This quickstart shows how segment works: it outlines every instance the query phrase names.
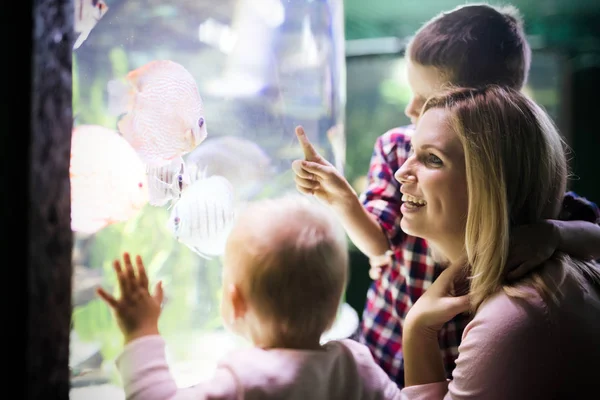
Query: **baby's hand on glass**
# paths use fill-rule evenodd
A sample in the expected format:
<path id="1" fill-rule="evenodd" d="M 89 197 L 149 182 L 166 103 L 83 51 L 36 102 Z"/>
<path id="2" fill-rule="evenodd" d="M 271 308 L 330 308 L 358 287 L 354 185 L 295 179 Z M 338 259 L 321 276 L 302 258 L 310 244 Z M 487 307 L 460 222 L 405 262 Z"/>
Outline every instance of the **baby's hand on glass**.
<path id="1" fill-rule="evenodd" d="M 343 206 L 350 196 L 355 196 L 355 192 L 347 181 L 332 164 L 322 157 L 314 148 L 307 138 L 303 128 L 299 126 L 296 129 L 296 134 L 301 145 L 305 156 L 305 160 L 295 160 L 292 164 L 292 168 L 295 173 L 295 180 L 297 189 L 302 193 L 315 195 L 318 199 L 332 206 Z"/>
<path id="2" fill-rule="evenodd" d="M 125 252 L 123 256 L 125 268 L 122 268 L 118 259 L 113 264 L 120 287 L 121 296 L 118 300 L 101 288 L 97 289 L 98 294 L 113 310 L 116 316 L 118 324 L 125 338 L 125 344 L 142 336 L 158 334 L 158 320 L 160 315 L 163 298 L 162 282 L 157 283 L 154 296 L 150 294 L 148 287 L 148 278 L 141 257 L 136 256 L 137 275 L 133 268 L 129 254 Z"/>
<path id="3" fill-rule="evenodd" d="M 560 240 L 558 229 L 551 221 L 546 220 L 541 222 L 517 227 L 511 235 L 511 241 L 507 266 L 507 278 L 511 280 L 518 279 L 539 266 L 553 255 L 557 248 Z"/>

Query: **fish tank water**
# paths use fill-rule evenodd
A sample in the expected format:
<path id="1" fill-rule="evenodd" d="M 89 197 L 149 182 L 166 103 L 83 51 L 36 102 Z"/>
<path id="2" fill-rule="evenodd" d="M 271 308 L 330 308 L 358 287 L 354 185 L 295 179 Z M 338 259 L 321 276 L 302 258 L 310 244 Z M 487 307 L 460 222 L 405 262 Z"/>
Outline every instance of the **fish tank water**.
<path id="1" fill-rule="evenodd" d="M 212 375 L 219 359 L 231 350 L 250 345 L 224 330 L 219 313 L 221 278 L 221 254 L 233 214 L 250 201 L 296 191 L 290 163 L 304 156 L 293 131 L 300 124 L 317 149 L 343 173 L 346 149 L 344 125 L 346 86 L 342 0 L 172 0 L 75 0 L 76 40 L 73 51 L 73 131 L 71 157 L 72 227 L 75 239 L 73 254 L 73 310 L 70 348 L 71 398 L 91 399 L 124 398 L 114 361 L 124 344 L 111 310 L 94 293 L 98 285 L 115 294 L 117 290 L 112 264 L 125 251 L 143 256 L 151 283 L 162 279 L 166 297 L 158 328 L 167 342 L 167 358 L 179 387 L 190 386 Z M 336 322 L 322 340 L 348 337 L 357 327 L 358 315 L 342 301 Z"/>

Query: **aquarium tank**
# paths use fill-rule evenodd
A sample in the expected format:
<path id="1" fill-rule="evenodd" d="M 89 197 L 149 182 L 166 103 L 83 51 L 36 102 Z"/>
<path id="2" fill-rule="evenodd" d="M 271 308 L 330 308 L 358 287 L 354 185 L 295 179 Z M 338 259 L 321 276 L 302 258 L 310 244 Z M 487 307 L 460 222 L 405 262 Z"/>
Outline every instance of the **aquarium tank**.
<path id="1" fill-rule="evenodd" d="M 300 124 L 319 152 L 344 172 L 346 145 L 344 128 L 346 89 L 342 0 L 172 0 L 75 0 L 75 41 L 73 49 L 73 128 L 71 158 L 72 227 L 75 240 L 73 252 L 73 308 L 70 348 L 71 398 L 124 398 L 114 362 L 124 343 L 111 310 L 94 293 L 98 286 L 117 294 L 112 262 L 126 251 L 143 257 L 151 282 L 163 281 L 166 297 L 158 326 L 167 343 L 167 356 L 178 386 L 189 386 L 211 376 L 219 359 L 232 350 L 249 344 L 225 331 L 219 314 L 221 257 L 232 215 L 248 202 L 296 191 L 291 162 L 304 156 L 293 131 Z M 358 316 L 342 301 L 337 322 L 322 340 L 345 337 L 357 328 Z"/>

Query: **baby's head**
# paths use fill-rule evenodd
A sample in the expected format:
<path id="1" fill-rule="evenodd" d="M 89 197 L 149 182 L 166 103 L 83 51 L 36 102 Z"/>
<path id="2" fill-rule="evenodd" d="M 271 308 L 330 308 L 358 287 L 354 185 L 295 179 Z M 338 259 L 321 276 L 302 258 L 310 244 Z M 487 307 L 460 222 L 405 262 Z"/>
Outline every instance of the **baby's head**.
<path id="1" fill-rule="evenodd" d="M 223 297 L 221 310 L 225 326 L 261 347 L 305 348 L 318 346 L 321 335 L 332 325 L 346 284 L 348 267 L 347 241 L 344 233 L 337 221 L 321 204 L 299 195 L 287 195 L 278 198 L 258 201 L 247 206 L 238 217 L 226 244 L 223 271 Z"/>

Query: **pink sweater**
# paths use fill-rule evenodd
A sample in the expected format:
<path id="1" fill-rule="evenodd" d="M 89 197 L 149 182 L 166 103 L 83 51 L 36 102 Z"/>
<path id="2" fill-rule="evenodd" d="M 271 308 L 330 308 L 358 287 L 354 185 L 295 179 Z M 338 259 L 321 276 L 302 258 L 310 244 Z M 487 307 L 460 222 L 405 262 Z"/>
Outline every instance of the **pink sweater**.
<path id="1" fill-rule="evenodd" d="M 349 340 L 327 342 L 324 350 L 317 351 L 278 349 L 266 350 L 251 348 L 233 352 L 220 363 L 212 379 L 190 388 L 178 389 L 165 360 L 165 341 L 159 335 L 140 338 L 128 344 L 116 361 L 121 373 L 127 400 L 165 400 L 236 399 L 337 400 L 400 399 L 400 391 L 374 361 L 368 349 L 360 343 Z"/>
<path id="2" fill-rule="evenodd" d="M 485 301 L 464 331 L 455 370 L 452 381 L 413 386 L 402 390 L 402 398 L 413 400 L 462 399 L 509 400 L 550 399 L 600 399 L 600 296 L 590 284 L 584 291 L 569 279 L 560 286 L 566 297 L 558 306 L 547 306 L 537 294 L 532 292 L 535 297 L 527 301 L 509 297 L 502 291 Z"/>

